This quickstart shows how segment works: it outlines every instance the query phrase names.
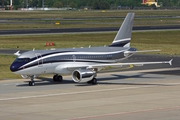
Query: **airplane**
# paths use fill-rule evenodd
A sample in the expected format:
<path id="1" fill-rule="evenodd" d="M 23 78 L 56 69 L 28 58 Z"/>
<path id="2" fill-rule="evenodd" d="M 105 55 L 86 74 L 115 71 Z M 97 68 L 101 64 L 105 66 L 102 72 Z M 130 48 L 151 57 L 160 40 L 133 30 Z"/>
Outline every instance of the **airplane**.
<path id="1" fill-rule="evenodd" d="M 118 63 L 128 58 L 134 54 L 140 52 L 150 52 L 154 50 L 139 51 L 135 48 L 130 47 L 131 36 L 133 24 L 135 13 L 128 13 L 112 43 L 106 47 L 98 47 L 76 48 L 61 49 L 43 50 L 34 50 L 25 52 L 21 54 L 19 52 L 13 53 L 18 56 L 11 65 L 10 69 L 13 73 L 18 74 L 27 79 L 30 77 L 29 86 L 35 86 L 34 78 L 42 74 L 54 74 L 53 79 L 55 81 L 62 82 L 63 78 L 62 75 L 72 75 L 72 80 L 77 83 L 82 83 L 97 84 L 97 80 L 96 77 L 98 72 L 104 68 L 108 66 L 115 66 L 120 67 L 130 65 L 139 66 L 149 64 L 168 64 L 172 65 L 172 59 L 169 61 L 147 62 Z"/>

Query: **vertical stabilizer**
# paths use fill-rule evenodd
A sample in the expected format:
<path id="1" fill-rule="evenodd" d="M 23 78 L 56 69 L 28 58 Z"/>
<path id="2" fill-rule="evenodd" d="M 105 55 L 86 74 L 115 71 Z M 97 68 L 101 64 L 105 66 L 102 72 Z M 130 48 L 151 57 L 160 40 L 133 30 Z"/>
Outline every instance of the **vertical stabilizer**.
<path id="1" fill-rule="evenodd" d="M 114 40 L 110 46 L 111 47 L 130 47 L 130 43 L 132 30 L 134 18 L 135 13 L 128 13 L 118 32 Z"/>

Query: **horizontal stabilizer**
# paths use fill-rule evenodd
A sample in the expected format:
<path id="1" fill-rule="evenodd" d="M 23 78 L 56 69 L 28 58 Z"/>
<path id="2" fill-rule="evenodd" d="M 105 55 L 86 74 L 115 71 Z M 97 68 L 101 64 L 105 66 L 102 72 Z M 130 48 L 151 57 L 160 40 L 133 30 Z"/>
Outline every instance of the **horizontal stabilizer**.
<path id="1" fill-rule="evenodd" d="M 144 50 L 142 51 L 135 51 L 139 53 L 146 52 L 158 52 L 162 50 Z"/>
<path id="2" fill-rule="evenodd" d="M 162 50 L 144 50 L 142 51 L 126 51 L 125 54 L 128 53 L 137 53 L 150 52 L 158 52 Z"/>

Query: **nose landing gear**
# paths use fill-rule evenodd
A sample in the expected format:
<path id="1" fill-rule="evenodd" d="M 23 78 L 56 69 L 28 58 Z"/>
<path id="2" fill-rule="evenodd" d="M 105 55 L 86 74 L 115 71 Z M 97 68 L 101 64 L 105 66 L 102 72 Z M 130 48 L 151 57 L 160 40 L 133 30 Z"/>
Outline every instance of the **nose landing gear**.
<path id="1" fill-rule="evenodd" d="M 31 81 L 29 82 L 29 86 L 34 86 L 35 85 L 34 78 L 34 74 L 33 76 L 29 76 L 31 77 Z"/>

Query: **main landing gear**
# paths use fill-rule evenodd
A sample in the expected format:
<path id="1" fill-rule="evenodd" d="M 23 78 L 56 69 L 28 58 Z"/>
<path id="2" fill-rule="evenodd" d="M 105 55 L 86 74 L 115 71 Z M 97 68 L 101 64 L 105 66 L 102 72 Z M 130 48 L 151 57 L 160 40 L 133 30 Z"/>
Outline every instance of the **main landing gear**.
<path id="1" fill-rule="evenodd" d="M 94 78 L 86 83 L 90 84 L 95 85 L 97 84 L 97 80 L 98 79 Z"/>
<path id="2" fill-rule="evenodd" d="M 35 75 L 31 76 L 31 81 L 29 82 L 29 86 L 34 86 L 35 84 L 34 80 L 34 76 Z"/>
<path id="3" fill-rule="evenodd" d="M 56 82 L 62 82 L 63 78 L 61 75 L 56 74 L 56 75 L 53 76 L 53 81 Z"/>

